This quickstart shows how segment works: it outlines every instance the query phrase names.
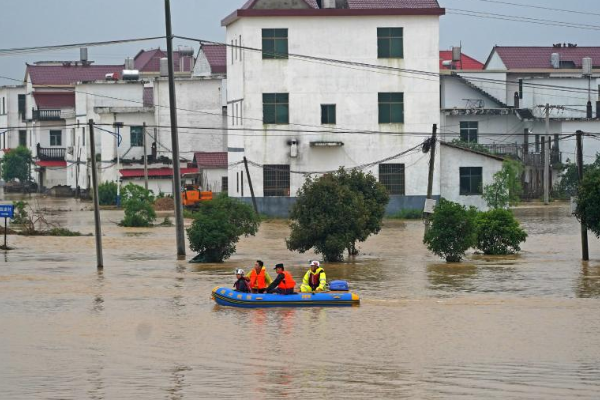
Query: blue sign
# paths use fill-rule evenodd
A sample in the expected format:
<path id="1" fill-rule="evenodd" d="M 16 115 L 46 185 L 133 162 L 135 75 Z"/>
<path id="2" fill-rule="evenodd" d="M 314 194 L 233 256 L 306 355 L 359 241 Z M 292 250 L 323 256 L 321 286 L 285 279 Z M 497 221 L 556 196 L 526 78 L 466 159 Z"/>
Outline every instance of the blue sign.
<path id="1" fill-rule="evenodd" d="M 12 219 L 14 215 L 14 206 L 12 205 L 0 205 L 0 218 L 10 218 Z"/>

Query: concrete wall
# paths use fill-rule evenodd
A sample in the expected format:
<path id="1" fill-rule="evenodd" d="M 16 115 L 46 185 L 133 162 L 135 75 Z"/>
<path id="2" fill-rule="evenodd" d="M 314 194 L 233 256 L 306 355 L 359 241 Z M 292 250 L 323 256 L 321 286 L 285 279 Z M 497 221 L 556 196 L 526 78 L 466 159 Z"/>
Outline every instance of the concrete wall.
<path id="1" fill-rule="evenodd" d="M 228 52 L 228 74 L 229 126 L 236 129 L 245 128 L 244 136 L 239 132 L 229 135 L 229 163 L 242 161 L 244 155 L 250 160 L 259 164 L 288 164 L 292 170 L 302 172 L 335 170 L 340 166 L 352 167 L 392 156 L 421 143 L 425 135 L 405 134 L 401 133 L 430 133 L 433 124 L 439 123 L 439 78 L 425 79 L 405 74 L 379 73 L 359 68 L 304 61 L 292 57 L 286 60 L 263 60 L 260 52 Z M 227 42 L 241 38 L 244 46 L 262 48 L 262 28 L 288 28 L 289 52 L 403 68 L 430 71 L 435 73 L 439 72 L 439 17 L 427 16 L 370 16 L 362 17 L 243 18 L 227 27 Z M 263 125 L 262 93 L 289 93 L 290 109 L 290 125 Z M 404 27 L 404 59 L 377 59 L 377 31 L 377 27 Z M 378 92 L 404 92 L 404 124 L 378 124 Z M 406 196 L 425 195 L 428 160 L 420 153 L 392 161 L 415 166 L 406 176 Z M 321 126 L 321 104 L 337 104 L 337 126 Z M 263 197 L 263 169 L 252 167 L 251 172 L 256 195 Z M 229 170 L 229 195 L 236 197 L 242 196 L 234 184 L 237 176 L 243 169 L 239 166 Z M 399 135 L 368 133 L 353 134 L 306 132 L 312 130 L 337 130 L 341 129 L 394 133 Z M 291 197 L 295 196 L 304 181 L 303 174 L 291 174 Z M 310 146 L 310 141 L 339 141 L 345 143 L 343 147 L 315 148 Z M 296 140 L 298 144 L 298 157 L 291 157 L 290 140 Z M 376 166 L 366 170 L 378 174 Z M 435 184 L 434 193 L 439 193 L 439 183 Z M 243 193 L 248 194 L 247 179 Z"/>
<path id="2" fill-rule="evenodd" d="M 3 87 L 0 87 L 0 99 L 4 98 L 5 106 L 5 114 L 1 114 L 0 110 L 0 133 L 7 130 L 2 128 L 14 128 L 2 135 L 0 135 L 0 149 L 9 149 L 16 148 L 19 143 L 19 129 L 27 130 L 27 126 L 18 115 L 18 94 L 26 94 L 26 88 L 23 86 L 18 87 L 12 86 L 7 86 Z M 0 151 L 0 158 L 2 158 L 4 153 Z"/>
<path id="3" fill-rule="evenodd" d="M 493 175 L 502 169 L 502 161 L 470 152 L 441 145 L 441 170 L 438 176 L 441 182 L 441 196 L 446 199 L 467 206 L 474 206 L 481 210 L 487 210 L 487 205 L 481 195 L 472 195 L 468 196 L 460 195 L 460 167 L 482 167 L 482 172 L 483 186 L 493 183 Z"/>

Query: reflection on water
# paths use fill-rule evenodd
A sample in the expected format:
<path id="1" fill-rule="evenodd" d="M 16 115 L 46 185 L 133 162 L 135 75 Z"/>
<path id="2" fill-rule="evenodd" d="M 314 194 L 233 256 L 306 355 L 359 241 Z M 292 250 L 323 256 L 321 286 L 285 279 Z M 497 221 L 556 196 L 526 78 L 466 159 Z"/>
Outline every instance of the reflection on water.
<path id="1" fill-rule="evenodd" d="M 422 246 L 423 223 L 388 221 L 380 235 L 361 245 L 362 255 L 345 263 L 325 264 L 329 279 L 346 279 L 363 300 L 361 307 L 342 309 L 236 309 L 217 306 L 209 299 L 212 287 L 233 285 L 235 267 L 249 268 L 257 258 L 265 261 L 270 270 L 280 261 L 300 280 L 314 254 L 288 253 L 283 240 L 289 229 L 284 221 L 268 221 L 256 237 L 241 239 L 236 256 L 222 264 L 198 265 L 174 260 L 175 239 L 173 227 L 147 230 L 118 228 L 114 223 L 122 218 L 121 211 L 102 211 L 105 271 L 96 272 L 93 238 L 10 238 L 16 250 L 4 253 L 0 263 L 0 398 L 96 399 L 299 398 L 414 398 L 433 399 L 464 398 L 533 399 L 596 398 L 600 388 L 600 260 L 600 247 L 597 238 L 590 238 L 591 263 L 579 262 L 579 229 L 565 207 L 521 209 L 517 214 L 530 235 L 520 255 L 499 258 L 470 254 L 463 264 L 445 264 Z M 50 217 L 64 226 L 86 233 L 93 233 L 93 217 L 88 204 L 66 199 L 42 199 L 39 203 L 56 211 Z"/>

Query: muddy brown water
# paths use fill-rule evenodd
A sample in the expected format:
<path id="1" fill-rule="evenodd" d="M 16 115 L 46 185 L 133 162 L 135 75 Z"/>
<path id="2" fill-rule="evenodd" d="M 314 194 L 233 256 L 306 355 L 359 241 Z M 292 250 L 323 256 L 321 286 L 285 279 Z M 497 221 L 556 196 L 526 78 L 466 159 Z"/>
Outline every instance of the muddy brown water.
<path id="1" fill-rule="evenodd" d="M 236 254 L 224 264 L 198 266 L 175 260 L 174 228 L 124 229 L 114 225 L 121 217 L 121 211 L 102 211 L 105 271 L 96 273 L 94 238 L 40 238 L 8 237 L 14 251 L 0 253 L 0 399 L 97 399 L 300 398 L 531 399 L 600 398 L 600 242 L 590 234 L 591 262 L 581 263 L 578 225 L 564 206 L 522 208 L 516 212 L 530 236 L 520 255 L 494 258 L 471 254 L 463 264 L 446 265 L 422 246 L 423 223 L 388 221 L 382 233 L 361 246 L 362 255 L 345 263 L 324 265 L 329 279 L 346 279 L 362 299 L 361 307 L 338 309 L 235 309 L 216 306 L 209 298 L 212 287 L 232 284 L 234 267 L 248 267 L 259 257 L 271 266 L 283 261 L 299 280 L 313 254 L 288 253 L 283 240 L 288 231 L 284 221 L 264 222 L 258 236 L 241 240 Z M 93 233 L 93 215 L 88 204 L 72 200 L 40 199 L 41 205 L 59 211 L 49 218 L 81 233 Z"/>

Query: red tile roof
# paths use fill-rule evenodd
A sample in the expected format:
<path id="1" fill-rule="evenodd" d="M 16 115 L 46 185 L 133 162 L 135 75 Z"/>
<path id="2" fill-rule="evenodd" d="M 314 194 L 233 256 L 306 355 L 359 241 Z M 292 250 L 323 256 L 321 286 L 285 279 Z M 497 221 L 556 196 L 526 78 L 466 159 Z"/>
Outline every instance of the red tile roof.
<path id="1" fill-rule="evenodd" d="M 148 177 L 173 177 L 173 168 L 153 168 L 148 170 Z M 123 178 L 133 178 L 144 177 L 144 169 L 121 169 L 119 172 Z M 181 168 L 181 174 L 189 173 L 193 173 L 197 172 L 197 169 L 193 168 Z"/>
<path id="2" fill-rule="evenodd" d="M 347 0 L 349 9 L 381 9 L 404 8 L 439 8 L 438 0 Z M 248 0 L 240 9 L 252 9 L 258 0 Z M 319 8 L 316 0 L 303 0 L 310 8 L 315 9 Z"/>
<path id="3" fill-rule="evenodd" d="M 196 152 L 194 156 L 195 161 L 199 169 L 207 169 L 228 168 L 228 152 Z"/>
<path id="4" fill-rule="evenodd" d="M 593 66 L 600 68 L 600 47 L 577 47 L 573 48 L 563 47 L 559 48 L 549 47 L 510 47 L 496 46 L 493 50 L 488 60 L 489 61 L 494 52 L 497 52 L 507 69 L 552 69 L 551 58 L 552 53 L 559 53 L 561 61 L 573 62 L 577 69 L 582 68 L 582 59 L 590 56 L 593 60 Z"/>
<path id="5" fill-rule="evenodd" d="M 484 68 L 484 64 L 469 56 L 465 54 L 461 54 L 461 62 L 458 62 L 456 66 L 457 68 L 467 70 L 481 70 Z M 451 69 L 442 65 L 442 62 L 448 60 L 452 60 L 452 51 L 440 51 L 440 69 Z"/>
<path id="6" fill-rule="evenodd" d="M 75 92 L 34 92 L 33 96 L 37 105 L 38 109 L 54 109 L 75 108 Z"/>
<path id="7" fill-rule="evenodd" d="M 110 73 L 114 73 L 119 76 L 125 65 L 88 65 L 86 66 L 61 64 L 63 65 L 27 65 L 27 72 L 33 85 L 54 85 L 67 86 L 76 84 L 78 82 L 87 82 L 105 79 L 106 74 Z"/>
<path id="8" fill-rule="evenodd" d="M 212 74 L 223 74 L 227 72 L 227 61 L 226 59 L 227 47 L 224 45 L 203 44 L 202 49 L 211 67 Z"/>
<path id="9" fill-rule="evenodd" d="M 64 167 L 68 166 L 66 161 L 36 161 L 36 165 L 41 166 L 39 167 L 44 167 L 55 168 Z"/>
<path id="10" fill-rule="evenodd" d="M 167 58 L 167 52 L 160 49 L 142 50 L 134 57 L 134 67 L 141 72 L 160 72 L 160 58 Z M 178 51 L 174 51 L 173 54 L 175 72 L 181 72 L 180 63 L 182 59 L 181 53 Z M 185 57 L 184 68 L 184 72 L 191 72 L 192 69 L 193 57 Z"/>
<path id="11" fill-rule="evenodd" d="M 145 87 L 143 91 L 143 106 L 146 107 L 153 107 L 154 105 L 154 89 L 151 87 Z"/>

